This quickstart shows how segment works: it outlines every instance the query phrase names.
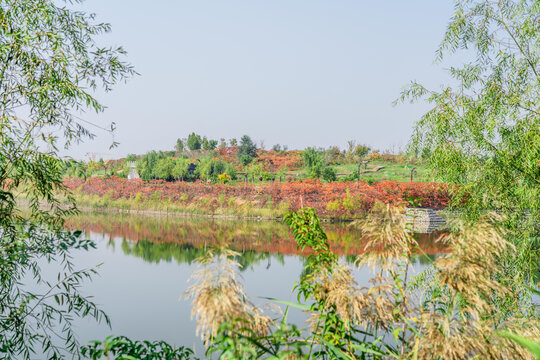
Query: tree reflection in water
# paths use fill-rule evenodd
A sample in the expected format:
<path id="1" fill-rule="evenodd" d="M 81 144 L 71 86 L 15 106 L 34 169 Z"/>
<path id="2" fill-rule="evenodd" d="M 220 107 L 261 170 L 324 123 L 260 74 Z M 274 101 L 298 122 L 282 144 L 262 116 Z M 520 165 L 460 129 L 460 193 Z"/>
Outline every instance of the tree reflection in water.
<path id="1" fill-rule="evenodd" d="M 157 216 L 122 214 L 84 213 L 69 220 L 67 224 L 68 228 L 106 235 L 111 239 L 108 246 L 114 246 L 114 239 L 121 238 L 121 250 L 126 254 L 140 258 L 147 262 L 156 263 L 163 261 L 191 264 L 196 259 L 203 255 L 208 247 L 226 246 L 241 253 L 235 260 L 242 265 L 242 271 L 250 269 L 256 264 L 267 262 L 266 269 L 270 268 L 273 260 L 283 264 L 285 255 L 297 255 L 304 256 L 308 254 L 298 250 L 295 242 L 286 225 L 273 221 L 250 221 L 217 219 L 198 217 Z M 360 229 L 350 224 L 324 224 L 332 250 L 350 263 L 354 262 L 358 255 L 362 254 L 365 241 L 362 237 Z M 425 255 L 415 258 L 421 264 L 426 264 L 437 255 L 445 252 L 444 246 L 436 241 L 441 233 L 416 234 L 417 241 Z"/>

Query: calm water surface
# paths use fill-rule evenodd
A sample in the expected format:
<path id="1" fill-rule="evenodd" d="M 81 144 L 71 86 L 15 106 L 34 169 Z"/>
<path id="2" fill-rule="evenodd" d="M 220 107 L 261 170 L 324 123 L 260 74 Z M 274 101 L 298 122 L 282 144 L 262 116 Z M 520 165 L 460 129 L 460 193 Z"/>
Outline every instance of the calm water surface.
<path id="1" fill-rule="evenodd" d="M 157 217 L 110 214 L 84 214 L 69 221 L 68 228 L 83 230 L 88 238 L 96 241 L 97 249 L 88 251 L 78 251 L 74 253 L 74 263 L 80 268 L 99 266 L 99 276 L 84 285 L 84 292 L 92 297 L 110 317 L 112 322 L 112 329 L 91 321 L 82 321 L 77 324 L 77 331 L 83 343 L 90 340 L 103 339 L 110 334 L 127 336 L 134 339 L 163 340 L 173 344 L 193 347 L 200 357 L 205 352 L 202 343 L 195 333 L 195 323 L 190 317 L 191 307 L 190 302 L 180 298 L 189 285 L 189 277 L 199 266 L 193 261 L 204 253 L 206 249 L 224 243 L 241 254 L 237 260 L 243 266 L 240 270 L 246 292 L 257 303 L 264 303 L 259 297 L 272 297 L 295 302 L 295 297 L 291 290 L 302 273 L 306 254 L 299 253 L 287 227 L 278 222 L 257 222 L 220 220 L 201 218 Z M 324 224 L 332 248 L 344 261 L 353 262 L 362 252 L 363 242 L 357 229 L 347 225 Z M 418 240 L 424 251 L 432 257 L 444 251 L 435 241 L 437 234 L 418 235 Z M 354 270 L 358 283 L 366 285 L 372 274 L 366 267 Z M 425 257 L 418 257 L 413 263 L 415 273 L 420 271 L 431 261 Z M 290 317 L 291 322 L 303 322 L 303 313 L 293 312 Z"/>

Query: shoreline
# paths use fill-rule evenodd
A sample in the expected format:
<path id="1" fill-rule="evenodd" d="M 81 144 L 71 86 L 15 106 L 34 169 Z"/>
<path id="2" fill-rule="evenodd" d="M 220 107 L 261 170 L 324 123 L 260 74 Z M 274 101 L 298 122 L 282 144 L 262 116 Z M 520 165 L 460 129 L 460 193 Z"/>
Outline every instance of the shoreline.
<path id="1" fill-rule="evenodd" d="M 82 214 L 94 212 L 99 213 L 115 213 L 148 216 L 190 218 L 205 218 L 227 220 L 264 221 L 269 221 L 282 222 L 283 216 L 272 217 L 266 216 L 224 214 L 194 213 L 170 210 L 154 209 L 126 209 L 115 207 L 105 207 L 81 205 L 76 207 Z M 447 224 L 444 218 L 444 210 L 429 208 L 407 208 L 404 215 L 411 219 L 414 219 L 414 231 L 420 233 L 430 233 L 434 231 L 439 230 Z M 359 218 L 328 218 L 320 217 L 320 221 L 326 223 L 351 223 Z"/>
<path id="2" fill-rule="evenodd" d="M 284 218 L 281 216 L 271 216 L 249 215 L 222 214 L 210 213 L 198 213 L 181 211 L 177 211 L 172 209 L 168 210 L 156 209 L 128 209 L 116 207 L 109 207 L 93 206 L 85 204 L 79 205 L 78 203 L 77 208 L 82 213 L 92 212 L 105 213 L 118 213 L 139 215 L 148 216 L 166 216 L 183 217 L 187 218 L 191 217 L 212 218 L 216 219 L 235 220 L 262 221 L 274 221 L 281 222 Z M 357 218 L 328 218 L 320 217 L 319 220 L 326 223 L 349 223 L 359 219 Z"/>
<path id="3" fill-rule="evenodd" d="M 197 215 L 213 218 L 248 219 L 257 220 L 280 220 L 285 213 L 305 207 L 314 208 L 322 222 L 348 222 L 363 218 L 376 202 L 391 204 L 402 204 L 413 203 L 420 208 L 445 209 L 450 200 L 450 191 L 446 184 L 399 182 L 388 181 L 370 185 L 363 183 L 324 183 L 313 181 L 238 186 L 234 185 L 191 183 L 180 182 L 170 183 L 155 181 L 151 182 L 127 181 L 117 178 L 108 179 L 89 179 L 85 181 L 78 179 L 67 179 L 66 186 L 71 190 L 77 204 L 82 208 L 88 208 L 97 210 L 144 214 L 150 213 L 155 214 L 187 216 Z"/>

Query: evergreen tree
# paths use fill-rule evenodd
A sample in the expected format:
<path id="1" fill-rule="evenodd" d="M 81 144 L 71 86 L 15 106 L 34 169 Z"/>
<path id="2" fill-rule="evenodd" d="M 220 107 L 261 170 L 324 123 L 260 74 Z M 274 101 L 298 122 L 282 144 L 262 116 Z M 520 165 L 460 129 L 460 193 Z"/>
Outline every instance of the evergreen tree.
<path id="1" fill-rule="evenodd" d="M 248 164 L 257 156 L 256 149 L 257 149 L 255 144 L 252 140 L 248 135 L 244 135 L 241 139 L 240 144 L 237 150 L 237 157 L 240 162 L 244 165 Z"/>
<path id="2" fill-rule="evenodd" d="M 187 139 L 187 146 L 189 150 L 193 151 L 200 150 L 201 148 L 202 142 L 201 137 L 193 132 L 193 133 L 190 134 Z"/>

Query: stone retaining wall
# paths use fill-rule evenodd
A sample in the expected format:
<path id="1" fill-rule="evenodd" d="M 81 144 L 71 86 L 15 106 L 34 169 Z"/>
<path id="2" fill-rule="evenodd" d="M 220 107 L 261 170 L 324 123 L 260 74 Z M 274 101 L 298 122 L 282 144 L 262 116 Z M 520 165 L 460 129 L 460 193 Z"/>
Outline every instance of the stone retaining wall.
<path id="1" fill-rule="evenodd" d="M 413 231 L 420 233 L 430 233 L 444 226 L 446 222 L 434 209 L 428 208 L 424 209 L 420 208 L 414 208 L 412 209 L 407 209 L 405 216 L 407 217 L 407 222 L 411 223 Z"/>

